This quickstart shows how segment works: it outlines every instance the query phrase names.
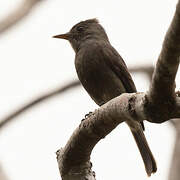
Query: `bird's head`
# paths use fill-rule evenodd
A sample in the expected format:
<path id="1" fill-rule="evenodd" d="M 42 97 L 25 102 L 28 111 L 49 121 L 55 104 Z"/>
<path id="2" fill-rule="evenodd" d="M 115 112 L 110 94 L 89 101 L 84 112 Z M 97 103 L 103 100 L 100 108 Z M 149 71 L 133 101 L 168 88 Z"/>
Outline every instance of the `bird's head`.
<path id="1" fill-rule="evenodd" d="M 97 19 L 90 19 L 88 20 L 79 22 L 78 24 L 74 25 L 68 33 L 57 35 L 52 37 L 57 38 L 59 38 L 68 40 L 71 44 L 76 53 L 77 52 L 82 44 L 83 43 L 87 40 L 92 39 L 99 40 L 103 40 L 108 41 L 108 38 L 106 33 L 104 29 L 99 23 Z"/>

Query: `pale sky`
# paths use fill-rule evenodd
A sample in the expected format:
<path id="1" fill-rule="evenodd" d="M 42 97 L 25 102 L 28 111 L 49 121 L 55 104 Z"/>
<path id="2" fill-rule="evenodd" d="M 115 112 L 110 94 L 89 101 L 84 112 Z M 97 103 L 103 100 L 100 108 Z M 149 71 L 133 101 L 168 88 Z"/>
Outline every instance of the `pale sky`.
<path id="1" fill-rule="evenodd" d="M 30 99 L 48 90 L 64 84 L 70 80 L 77 78 L 74 66 L 74 53 L 68 42 L 61 40 L 50 38 L 54 35 L 67 32 L 72 26 L 82 20 L 93 18 L 98 18 L 100 22 L 104 27 L 112 44 L 119 52 L 129 67 L 144 64 L 155 64 L 159 54 L 164 36 L 172 19 L 177 0 L 138 0 L 134 1 L 130 0 L 108 1 L 99 0 L 83 1 L 85 0 L 74 1 L 46 0 L 34 9 L 33 13 L 25 19 L 10 31 L 0 37 L 0 49 L 1 55 L 0 78 L 1 85 L 0 94 L 0 115 L 3 117 L 14 109 Z M 59 148 L 64 146 L 72 133 L 79 124 L 86 113 L 93 110 L 97 107 L 82 88 L 77 88 L 63 95 L 56 97 L 24 114 L 0 133 L 0 161 L 9 176 L 10 180 L 33 180 L 37 179 L 50 180 L 60 179 L 55 153 Z M 130 179 L 134 179 L 143 180 L 147 178 L 142 160 L 130 131 L 124 122 L 122 123 L 110 134 L 106 138 L 99 142 L 93 151 L 91 160 L 93 164 L 93 170 L 96 172 L 97 180 Z M 157 162 L 158 170 L 156 174 L 151 176 L 150 180 L 163 180 L 167 179 L 168 171 L 174 140 L 174 130 L 169 123 L 157 124 L 153 124 L 145 122 L 146 129 L 145 133 L 151 149 Z M 23 0 L 5 1 L 0 1 L 0 20 L 10 11 L 14 9 L 16 4 L 20 3 Z M 148 82 L 142 74 L 133 74 L 133 78 L 137 87 L 138 91 L 148 91 Z"/>

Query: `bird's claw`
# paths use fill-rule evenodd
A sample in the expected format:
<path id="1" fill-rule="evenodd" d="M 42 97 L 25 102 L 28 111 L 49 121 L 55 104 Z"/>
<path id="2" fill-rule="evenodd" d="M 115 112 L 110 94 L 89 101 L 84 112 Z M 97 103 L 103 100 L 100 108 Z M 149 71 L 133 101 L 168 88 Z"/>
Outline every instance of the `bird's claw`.
<path id="1" fill-rule="evenodd" d="M 85 115 L 85 119 L 86 119 L 94 112 L 89 112 L 89 113 Z"/>

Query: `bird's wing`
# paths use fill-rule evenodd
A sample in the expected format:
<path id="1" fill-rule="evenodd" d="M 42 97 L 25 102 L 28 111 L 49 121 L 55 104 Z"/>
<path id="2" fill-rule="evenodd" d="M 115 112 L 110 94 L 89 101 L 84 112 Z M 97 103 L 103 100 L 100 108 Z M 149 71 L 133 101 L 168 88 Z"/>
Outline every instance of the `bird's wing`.
<path id="1" fill-rule="evenodd" d="M 116 50 L 110 45 L 106 46 L 104 46 L 101 50 L 104 57 L 103 56 L 103 60 L 107 66 L 111 68 L 111 69 L 122 82 L 127 92 L 127 93 L 131 93 L 136 92 L 136 88 L 131 76 L 129 72 L 125 63 L 122 58 Z"/>
<path id="2" fill-rule="evenodd" d="M 137 91 L 134 83 L 126 65 L 124 61 L 117 51 L 110 45 L 106 46 L 101 49 L 104 52 L 100 53 L 104 55 L 103 60 L 107 66 L 111 68 L 111 69 L 117 76 L 122 82 L 127 92 L 128 93 L 132 93 Z M 144 123 L 142 122 L 140 122 L 142 129 L 145 130 Z"/>

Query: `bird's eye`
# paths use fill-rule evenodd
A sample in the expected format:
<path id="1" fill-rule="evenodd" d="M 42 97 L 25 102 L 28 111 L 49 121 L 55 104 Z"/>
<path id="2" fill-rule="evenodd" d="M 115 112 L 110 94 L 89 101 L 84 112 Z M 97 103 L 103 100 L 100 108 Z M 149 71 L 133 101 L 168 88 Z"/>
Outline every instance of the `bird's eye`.
<path id="1" fill-rule="evenodd" d="M 84 27 L 80 26 L 78 27 L 77 28 L 78 33 L 79 32 L 83 32 L 84 31 Z"/>

